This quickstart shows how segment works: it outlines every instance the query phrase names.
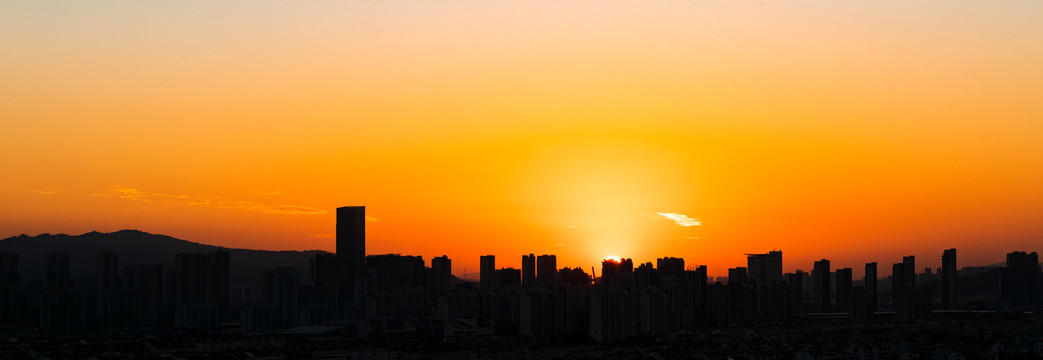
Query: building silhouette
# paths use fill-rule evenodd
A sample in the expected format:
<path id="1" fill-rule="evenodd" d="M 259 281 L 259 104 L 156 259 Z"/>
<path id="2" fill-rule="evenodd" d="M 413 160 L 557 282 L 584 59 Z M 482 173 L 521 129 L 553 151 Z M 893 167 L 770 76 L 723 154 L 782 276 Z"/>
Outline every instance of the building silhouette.
<path id="1" fill-rule="evenodd" d="M 930 311 L 930 294 L 927 288 L 917 287 L 917 275 L 915 271 L 915 257 L 911 255 L 903 257 L 903 262 L 893 264 L 892 287 L 892 303 L 897 316 L 900 321 L 911 321 L 921 319 Z"/>
<path id="2" fill-rule="evenodd" d="M 436 257 L 432 259 L 431 263 L 433 291 L 437 295 L 443 295 L 450 289 L 452 277 L 452 262 L 445 254 L 440 257 Z"/>
<path id="3" fill-rule="evenodd" d="M 676 273 L 685 271 L 685 262 L 683 258 L 667 257 L 657 259 L 656 267 L 660 272 L 664 273 Z"/>
<path id="4" fill-rule="evenodd" d="M 522 271 L 514 268 L 502 268 L 496 271 L 496 279 L 497 285 L 501 287 L 512 286 L 518 286 L 522 285 Z"/>
<path id="5" fill-rule="evenodd" d="M 527 255 L 523 255 L 522 260 L 522 283 L 527 286 L 535 284 L 536 278 L 536 259 L 535 255 L 531 253 Z"/>
<path id="6" fill-rule="evenodd" d="M 336 208 L 336 254 L 338 266 L 338 292 L 340 304 L 350 303 L 357 307 L 361 304 L 361 298 L 363 291 L 363 280 L 366 257 L 365 228 L 366 218 L 364 206 L 347 206 Z"/>
<path id="7" fill-rule="evenodd" d="M 484 288 L 492 288 L 497 286 L 496 276 L 495 255 L 485 255 L 480 257 L 480 286 Z"/>
<path id="8" fill-rule="evenodd" d="M 119 275 L 118 254 L 111 250 L 105 250 L 97 253 L 96 294 L 96 304 L 95 315 L 100 319 L 102 327 L 109 327 L 117 325 L 123 325 L 124 322 L 114 318 L 126 311 L 125 299 L 120 291 Z"/>
<path id="9" fill-rule="evenodd" d="M 229 307 L 230 291 L 230 256 L 228 251 L 222 250 L 218 250 L 205 253 L 181 253 L 175 256 L 175 266 L 173 280 L 173 305 L 175 309 L 175 326 L 190 329 L 201 332 L 213 332 L 217 330 L 220 322 L 228 319 L 231 315 Z"/>
<path id="10" fill-rule="evenodd" d="M 633 284 L 633 259 L 625 258 L 618 261 L 608 259 L 602 260 L 601 283 L 608 286 L 628 286 Z"/>
<path id="11" fill-rule="evenodd" d="M 865 271 L 863 280 L 864 282 L 864 289 L 866 296 L 866 311 L 872 313 L 877 311 L 878 282 L 877 267 L 877 262 L 870 262 L 865 264 Z"/>
<path id="12" fill-rule="evenodd" d="M 1039 305 L 1040 277 L 1040 267 L 1037 252 L 1028 253 L 1020 251 L 1016 251 L 1007 254 L 1006 267 L 1000 270 L 999 296 L 1001 304 L 1008 309 L 1028 309 Z"/>
<path id="13" fill-rule="evenodd" d="M 942 255 L 942 265 L 940 275 L 942 283 L 942 308 L 952 310 L 956 309 L 958 305 L 957 298 L 957 274 L 956 249 L 952 248 L 944 251 Z"/>
<path id="14" fill-rule="evenodd" d="M 453 278 L 451 259 L 445 255 L 433 258 L 428 265 L 421 256 L 394 254 L 365 255 L 364 245 L 364 207 L 338 208 L 338 254 L 318 253 L 306 264 L 270 264 L 247 279 L 233 276 L 230 251 L 189 252 L 173 255 L 173 268 L 159 264 L 140 265 L 127 259 L 129 250 L 90 252 L 96 263 L 86 264 L 87 274 L 73 274 L 68 253 L 45 253 L 43 271 L 26 283 L 19 271 L 19 254 L 0 251 L 0 331 L 27 329 L 73 338 L 96 332 L 101 337 L 148 329 L 207 337 L 247 337 L 246 342 L 292 341 L 303 350 L 324 342 L 356 345 L 437 343 L 451 347 L 457 344 L 492 343 L 510 347 L 520 344 L 583 344 L 592 340 L 599 343 L 635 340 L 626 344 L 662 344 L 677 340 L 731 346 L 739 339 L 756 341 L 762 332 L 781 330 L 790 334 L 829 328 L 841 331 L 817 330 L 807 343 L 847 342 L 848 330 L 857 331 L 857 336 L 888 336 L 903 342 L 909 328 L 922 327 L 934 332 L 935 319 L 977 319 L 985 312 L 931 312 L 931 299 L 940 299 L 947 310 L 956 308 L 955 249 L 943 250 L 941 270 L 931 277 L 916 273 L 915 258 L 909 255 L 893 265 L 891 279 L 892 313 L 884 301 L 878 313 L 878 292 L 888 293 L 887 283 L 879 290 L 877 262 L 866 263 L 863 281 L 854 281 L 851 268 L 832 269 L 828 259 L 816 260 L 810 273 L 800 270 L 782 275 L 782 250 L 747 255 L 747 267 L 734 267 L 711 285 L 706 265 L 686 264 L 685 259 L 665 256 L 634 266 L 633 259 L 604 260 L 597 278 L 579 268 L 557 268 L 556 255 L 523 255 L 521 268 L 497 268 L 494 255 L 481 256 L 480 283 Z M 989 294 L 965 301 L 960 308 L 999 310 L 1012 319 L 1039 308 L 1040 270 L 1037 253 L 1011 252 L 1003 269 L 981 269 L 972 282 L 964 275 L 961 285 L 995 291 L 996 299 L 989 302 Z M 337 336 L 288 335 L 335 328 Z M 749 356 L 765 358 L 775 356 L 748 346 Z M 360 299 L 345 301 L 345 292 Z M 351 279 L 350 287 L 341 287 L 344 279 Z M 909 323 L 930 316 L 932 321 Z M 942 293 L 932 298 L 930 288 Z"/>
<path id="15" fill-rule="evenodd" d="M 45 253 L 46 262 L 45 269 L 45 287 L 38 304 L 39 308 L 38 324 L 41 329 L 60 331 L 81 330 L 87 325 L 86 320 L 88 313 L 93 314 L 95 310 L 86 303 L 81 289 L 73 289 L 73 279 L 71 275 L 69 257 L 67 253 L 56 251 Z"/>
<path id="16" fill-rule="evenodd" d="M 22 306 L 20 299 L 21 278 L 19 272 L 19 263 L 17 254 L 8 252 L 0 252 L 0 324 L 4 324 L 17 322 L 21 320 Z"/>
<path id="17" fill-rule="evenodd" d="M 748 269 L 744 267 L 737 267 L 728 269 L 728 285 L 742 285 L 748 283 L 749 280 L 748 275 Z"/>
<path id="18" fill-rule="evenodd" d="M 772 282 L 783 282 L 782 261 L 782 251 L 774 250 L 764 254 L 747 254 L 747 267 L 750 281 L 754 283 L 761 284 Z"/>
<path id="19" fill-rule="evenodd" d="M 802 314 L 804 298 L 803 293 L 804 295 L 804 281 L 808 274 L 803 271 L 798 269 L 793 273 L 786 273 L 786 282 L 789 292 L 789 301 L 791 314 Z"/>
<path id="20" fill-rule="evenodd" d="M 47 290 L 72 290 L 73 282 L 70 270 L 69 257 L 67 253 L 56 251 L 46 253 L 45 282 Z"/>
<path id="21" fill-rule="evenodd" d="M 339 303 L 340 295 L 339 296 L 341 279 L 338 269 L 340 269 L 336 254 L 325 254 L 321 253 L 316 255 L 313 259 L 309 260 L 309 278 L 312 282 L 311 295 L 311 302 L 319 304 L 328 304 L 332 306 Z M 334 306 L 339 309 L 341 306 Z"/>
<path id="22" fill-rule="evenodd" d="M 134 312 L 130 317 L 133 324 L 151 324 L 167 320 L 167 309 L 169 295 L 166 291 L 163 264 L 150 264 L 124 268 L 122 272 L 121 284 L 123 289 L 133 301 L 134 305 L 121 311 Z"/>
<path id="23" fill-rule="evenodd" d="M 539 255 L 536 260 L 536 281 L 540 283 L 549 283 L 554 281 L 557 273 L 556 255 Z"/>
<path id="24" fill-rule="evenodd" d="M 852 274 L 852 268 L 842 268 L 836 270 L 835 276 L 836 278 L 836 285 L 835 289 L 836 297 L 836 307 L 839 312 L 848 312 L 850 308 L 851 294 L 851 290 L 853 285 Z"/>
<path id="25" fill-rule="evenodd" d="M 298 325 L 300 316 L 299 299 L 300 280 L 296 268 L 288 267 L 280 267 L 273 269 L 266 270 L 263 275 L 264 279 L 262 292 L 265 303 L 270 304 L 272 313 L 269 318 L 274 317 L 274 321 L 269 321 L 271 328 L 278 329 L 289 328 Z M 267 328 L 263 326 L 251 326 L 255 328 Z"/>
<path id="26" fill-rule="evenodd" d="M 827 312 L 831 311 L 831 307 L 830 264 L 829 260 L 823 259 L 814 262 L 812 275 L 813 287 L 813 304 L 816 312 Z"/>

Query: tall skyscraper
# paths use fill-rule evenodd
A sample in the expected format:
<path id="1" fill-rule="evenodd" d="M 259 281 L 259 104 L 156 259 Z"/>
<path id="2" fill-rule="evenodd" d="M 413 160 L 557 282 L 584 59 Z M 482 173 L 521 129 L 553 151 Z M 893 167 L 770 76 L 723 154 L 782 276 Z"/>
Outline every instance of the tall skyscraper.
<path id="1" fill-rule="evenodd" d="M 749 280 L 758 284 L 763 284 L 771 282 L 780 282 L 783 280 L 782 265 L 782 251 L 775 250 L 765 254 L 747 254 Z"/>
<path id="2" fill-rule="evenodd" d="M 153 264 L 151 265 L 141 265 L 125 268 L 121 272 L 121 287 L 136 296 L 140 301 L 130 309 L 119 309 L 124 312 L 131 311 L 137 313 L 132 315 L 137 317 L 142 323 L 149 324 L 161 321 L 163 316 L 163 304 L 168 301 L 164 292 L 164 273 L 162 264 Z"/>
<path id="3" fill-rule="evenodd" d="M 867 300 L 866 306 L 869 313 L 874 313 L 877 309 L 877 262 L 871 262 L 870 263 L 866 263 L 865 268 L 864 283 Z"/>
<path id="4" fill-rule="evenodd" d="M 548 283 L 553 281 L 557 274 L 556 259 L 556 255 L 541 255 L 537 257 L 537 281 L 541 283 Z"/>
<path id="5" fill-rule="evenodd" d="M 204 298 L 203 281 L 204 277 L 205 257 L 202 253 L 180 253 L 175 256 L 175 260 L 173 288 L 173 305 L 176 306 L 195 303 L 204 303 Z"/>
<path id="6" fill-rule="evenodd" d="M 264 271 L 262 289 L 263 295 L 265 302 L 274 306 L 275 318 L 273 326 L 276 328 L 289 328 L 297 325 L 300 317 L 299 298 L 299 277 L 297 273 L 297 269 L 292 267 L 278 267 L 280 268 L 269 269 Z"/>
<path id="7" fill-rule="evenodd" d="M 204 275 L 204 301 L 217 304 L 220 320 L 225 320 L 231 315 L 229 306 L 231 282 L 230 252 L 224 249 L 220 249 L 206 253 L 206 267 Z"/>
<path id="8" fill-rule="evenodd" d="M 0 252 L 0 286 L 9 286 L 16 287 L 20 285 L 19 266 L 18 256 L 16 253 L 6 252 Z"/>
<path id="9" fill-rule="evenodd" d="M 445 254 L 444 256 L 432 258 L 431 267 L 433 275 L 433 285 L 435 294 L 441 295 L 448 291 L 451 285 L 451 279 L 452 277 L 451 272 L 452 268 L 451 261 Z"/>
<path id="10" fill-rule="evenodd" d="M 1016 251 L 1007 254 L 1006 267 L 1000 270 L 1000 285 L 999 294 L 1000 300 L 1005 307 L 1013 309 L 1033 307 L 1039 305 L 1039 288 L 1040 266 L 1037 252 L 1028 253 L 1020 251 Z"/>
<path id="11" fill-rule="evenodd" d="M 823 312 L 827 312 L 831 310 L 830 268 L 830 264 L 829 260 L 823 259 L 815 262 L 812 274 L 813 288 L 813 302 L 816 311 Z"/>
<path id="12" fill-rule="evenodd" d="M 338 292 L 341 296 L 340 302 L 346 302 L 350 301 L 357 304 L 361 303 L 362 278 L 365 267 L 366 250 L 365 245 L 365 206 L 346 206 L 337 208 L 336 233 L 336 252 L 338 264 L 340 290 Z"/>
<path id="13" fill-rule="evenodd" d="M 56 251 L 46 252 L 45 281 L 45 286 L 47 290 L 68 290 L 72 289 L 72 277 L 70 271 L 69 257 L 67 253 Z"/>
<path id="14" fill-rule="evenodd" d="M 942 308 L 952 310 L 957 308 L 957 296 L 956 281 L 957 283 L 956 249 L 952 249 L 944 250 L 942 257 L 941 277 L 943 290 L 942 297 Z"/>
<path id="15" fill-rule="evenodd" d="M 803 278 L 807 275 L 801 270 L 796 270 L 795 272 L 786 274 L 787 283 L 789 290 L 789 301 L 792 314 L 798 314 L 801 312 L 803 300 Z"/>
<path id="16" fill-rule="evenodd" d="M 480 257 L 480 286 L 484 288 L 489 288 L 496 287 L 496 278 L 495 255 L 485 255 Z"/>
<path id="17" fill-rule="evenodd" d="M 21 284 L 20 281 L 18 255 L 10 252 L 0 252 L 0 324 L 12 322 L 16 318 L 22 315 L 17 301 L 19 289 Z"/>
<path id="18" fill-rule="evenodd" d="M 915 256 L 911 255 L 903 257 L 902 268 L 903 275 L 902 284 L 902 288 L 914 288 L 917 282 L 916 280 L 917 278 L 915 270 L 916 269 L 915 262 Z"/>
<path id="19" fill-rule="evenodd" d="M 851 299 L 852 279 L 852 268 L 842 268 L 836 270 L 836 302 L 838 310 L 844 312 L 848 311 Z"/>
<path id="20" fill-rule="evenodd" d="M 118 257 L 117 253 L 111 250 L 97 252 L 96 297 L 96 312 L 103 324 L 107 326 L 113 323 L 110 321 L 115 313 L 128 311 L 123 309 L 116 308 L 117 305 L 113 298 L 119 286 L 119 274 Z"/>
<path id="21" fill-rule="evenodd" d="M 527 255 L 523 255 L 522 262 L 522 284 L 528 286 L 534 284 L 536 279 L 536 259 L 535 255 L 531 253 Z"/>
<path id="22" fill-rule="evenodd" d="M 923 313 L 922 304 L 919 303 L 923 300 L 917 298 L 916 285 L 915 256 L 904 256 L 902 262 L 893 264 L 892 283 L 892 303 L 895 310 L 900 321 L 909 321 L 919 317 Z"/>
<path id="23" fill-rule="evenodd" d="M 230 287 L 230 253 L 222 249 L 205 253 L 180 253 L 175 256 L 175 268 L 173 296 L 175 306 L 194 304 L 210 304 L 216 306 L 217 316 L 221 322 L 229 315 Z"/>

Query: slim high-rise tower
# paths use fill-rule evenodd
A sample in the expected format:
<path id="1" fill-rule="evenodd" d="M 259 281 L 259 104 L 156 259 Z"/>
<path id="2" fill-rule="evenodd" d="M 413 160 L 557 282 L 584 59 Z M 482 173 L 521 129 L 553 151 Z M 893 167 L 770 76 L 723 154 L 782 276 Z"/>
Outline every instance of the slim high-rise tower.
<path id="1" fill-rule="evenodd" d="M 361 293 L 361 281 L 365 267 L 365 259 L 366 255 L 365 246 L 365 206 L 347 206 L 337 208 L 336 231 L 336 252 L 338 267 L 339 291 L 341 303 L 351 301 L 359 304 Z"/>
<path id="2" fill-rule="evenodd" d="M 864 282 L 867 299 L 867 310 L 871 313 L 877 310 L 877 262 L 869 262 L 871 263 L 866 263 L 865 268 Z"/>
<path id="3" fill-rule="evenodd" d="M 21 284 L 19 274 L 18 255 L 10 252 L 0 252 L 0 323 L 8 323 L 13 321 L 20 316 L 20 310 L 17 303 L 18 293 Z"/>
<path id="4" fill-rule="evenodd" d="M 490 288 L 498 286 L 495 272 L 496 268 L 495 263 L 495 255 L 485 255 L 480 257 L 480 281 L 479 285 L 483 288 Z"/>
<path id="5" fill-rule="evenodd" d="M 941 279 L 943 287 L 942 300 L 942 307 L 946 309 L 953 310 L 957 308 L 956 281 L 956 249 L 952 249 L 944 250 L 942 257 Z"/>
<path id="6" fill-rule="evenodd" d="M 893 264 L 892 273 L 892 303 L 899 320 L 902 321 L 910 321 L 919 317 L 923 312 L 922 306 L 918 302 L 916 288 L 915 257 L 911 255 L 903 257 L 903 262 Z"/>
<path id="7" fill-rule="evenodd" d="M 436 294 L 441 295 L 448 291 L 451 285 L 451 280 L 452 276 L 451 273 L 452 269 L 451 260 L 445 255 L 433 258 L 431 262 L 431 267 L 433 275 L 433 287 Z"/>
<path id="8" fill-rule="evenodd" d="M 828 312 L 831 308 L 830 264 L 829 260 L 824 259 L 814 262 L 812 275 L 813 287 L 813 302 L 816 311 L 823 312 Z"/>
<path id="9" fill-rule="evenodd" d="M 836 270 L 836 305 L 838 310 L 844 312 L 848 311 L 851 299 L 852 281 L 852 268 L 842 268 Z"/>
<path id="10" fill-rule="evenodd" d="M 113 325 L 113 319 L 114 315 L 127 310 L 117 308 L 112 298 L 119 287 L 119 277 L 118 254 L 112 250 L 105 250 L 97 253 L 96 298 L 96 314 L 100 319 L 104 327 Z"/>
<path id="11" fill-rule="evenodd" d="M 535 284 L 536 274 L 536 259 L 535 255 L 531 253 L 527 255 L 523 255 L 522 264 L 522 284 L 527 286 Z"/>

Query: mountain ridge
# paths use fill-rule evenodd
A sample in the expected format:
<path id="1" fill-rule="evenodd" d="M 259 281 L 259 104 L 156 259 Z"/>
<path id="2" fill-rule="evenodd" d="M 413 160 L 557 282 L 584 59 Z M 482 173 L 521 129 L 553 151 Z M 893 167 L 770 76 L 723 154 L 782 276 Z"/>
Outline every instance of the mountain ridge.
<path id="1" fill-rule="evenodd" d="M 308 260 L 313 259 L 316 254 L 329 252 L 318 250 L 262 250 L 238 248 L 228 248 L 200 243 L 134 229 L 124 229 L 108 233 L 93 231 L 77 235 L 44 233 L 33 236 L 22 234 L 0 240 L 0 251 L 8 251 L 19 255 L 19 273 L 23 282 L 43 278 L 45 253 L 51 251 L 62 251 L 69 254 L 71 272 L 75 278 L 93 277 L 96 272 L 97 251 L 112 250 L 117 252 L 120 269 L 138 265 L 161 264 L 167 269 L 173 269 L 175 254 L 189 252 L 206 252 L 222 249 L 230 252 L 231 279 L 232 285 L 259 286 L 264 269 L 280 266 L 297 267 L 302 284 L 311 281 L 308 277 Z"/>

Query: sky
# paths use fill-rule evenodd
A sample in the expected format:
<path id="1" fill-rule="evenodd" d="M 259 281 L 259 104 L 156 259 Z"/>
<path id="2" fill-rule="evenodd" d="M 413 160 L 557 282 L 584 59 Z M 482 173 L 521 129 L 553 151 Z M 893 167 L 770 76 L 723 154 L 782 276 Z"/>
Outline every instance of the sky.
<path id="1" fill-rule="evenodd" d="M 11 0 L 0 3 L 0 236 L 135 229 L 234 248 L 334 250 L 335 207 L 367 205 L 367 252 L 451 257 L 455 274 L 478 272 L 479 255 L 496 254 L 499 267 L 520 267 L 522 254 L 556 254 L 559 266 L 595 268 L 607 256 L 632 258 L 637 264 L 672 255 L 709 268 L 710 275 L 725 275 L 728 267 L 745 266 L 745 254 L 783 250 L 785 271 L 810 270 L 815 259 L 829 258 L 834 268 L 851 267 L 859 277 L 865 262 L 879 262 L 882 276 L 904 255 L 917 255 L 917 267 L 939 267 L 942 250 L 957 247 L 960 266 L 1000 263 L 1013 250 L 1040 251 L 1043 235 L 1043 145 L 1043 1 L 904 1 L 496 1 L 155 1 L 56 2 Z"/>

